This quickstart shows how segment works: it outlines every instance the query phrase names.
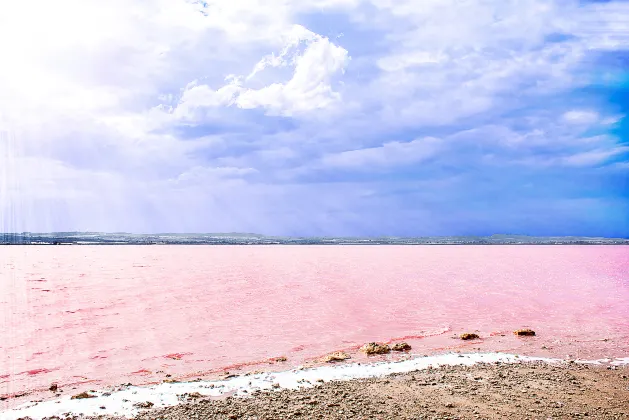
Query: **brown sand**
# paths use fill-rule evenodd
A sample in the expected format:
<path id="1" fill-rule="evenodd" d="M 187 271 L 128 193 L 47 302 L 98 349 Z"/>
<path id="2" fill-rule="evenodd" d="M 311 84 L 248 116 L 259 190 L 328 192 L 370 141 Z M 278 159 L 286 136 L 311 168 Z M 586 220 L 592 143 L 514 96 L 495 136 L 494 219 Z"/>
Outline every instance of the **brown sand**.
<path id="1" fill-rule="evenodd" d="M 629 419 L 629 367 L 610 368 L 572 364 L 559 366 L 533 363 L 516 365 L 500 364 L 481 364 L 470 367 L 458 366 L 426 370 L 374 379 L 325 383 L 313 388 L 295 391 L 287 390 L 259 393 L 252 398 L 207 399 L 197 396 L 190 402 L 179 406 L 162 409 L 146 409 L 135 420 L 178 419 L 348 419 L 564 419 L 568 418 Z M 113 419 L 101 415 L 100 419 Z"/>

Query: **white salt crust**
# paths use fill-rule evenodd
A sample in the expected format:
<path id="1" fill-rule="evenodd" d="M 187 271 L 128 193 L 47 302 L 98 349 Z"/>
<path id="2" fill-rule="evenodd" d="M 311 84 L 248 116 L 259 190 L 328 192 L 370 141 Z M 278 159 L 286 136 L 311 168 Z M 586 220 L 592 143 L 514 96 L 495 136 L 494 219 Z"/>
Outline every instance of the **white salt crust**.
<path id="1" fill-rule="evenodd" d="M 244 375 L 222 380 L 173 383 L 166 383 L 150 386 L 123 386 L 111 391 L 98 391 L 91 394 L 96 397 L 84 399 L 73 399 L 69 396 L 54 400 L 27 403 L 13 409 L 0 413 L 0 420 L 16 420 L 23 417 L 28 417 L 38 420 L 49 416 L 76 415 L 113 415 L 131 417 L 144 410 L 133 406 L 138 403 L 152 402 L 154 408 L 173 406 L 185 401 L 183 394 L 197 393 L 209 397 L 219 397 L 227 395 L 245 397 L 258 390 L 270 390 L 293 389 L 312 387 L 324 382 L 378 377 L 395 373 L 406 373 L 431 367 L 463 365 L 471 366 L 477 363 L 498 363 L 542 362 L 554 364 L 566 364 L 567 360 L 512 355 L 499 353 L 447 354 L 413 358 L 402 361 L 367 364 L 355 363 L 332 365 L 313 368 L 297 368 L 290 371 Z M 605 364 L 616 366 L 629 365 L 629 357 L 624 358 L 592 360 L 577 360 L 573 362 L 598 365 Z"/>

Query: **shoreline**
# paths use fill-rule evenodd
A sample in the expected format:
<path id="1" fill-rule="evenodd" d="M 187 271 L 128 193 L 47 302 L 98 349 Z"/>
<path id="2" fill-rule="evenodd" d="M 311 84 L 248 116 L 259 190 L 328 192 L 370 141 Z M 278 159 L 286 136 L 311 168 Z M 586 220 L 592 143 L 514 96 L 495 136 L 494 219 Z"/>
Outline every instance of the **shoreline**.
<path id="1" fill-rule="evenodd" d="M 252 398 L 198 399 L 173 407 L 162 409 L 149 409 L 134 417 L 135 420 L 236 419 L 270 420 L 275 419 L 403 419 L 407 420 L 428 419 L 440 420 L 451 419 L 555 419 L 560 418 L 629 419 L 629 384 L 627 367 L 615 370 L 584 364 L 555 365 L 542 362 L 528 362 L 516 364 L 484 364 L 448 366 L 374 378 L 327 382 L 316 387 L 297 390 L 263 391 Z M 109 420 L 122 420 L 115 417 L 100 416 L 92 419 Z"/>
<path id="2" fill-rule="evenodd" d="M 410 357 L 434 357 L 452 354 L 518 354 L 546 360 L 569 361 L 590 361 L 610 359 L 623 359 L 628 353 L 626 345 L 621 345 L 627 338 L 619 337 L 589 340 L 587 347 L 575 347 L 576 340 L 564 340 L 540 341 L 540 337 L 521 337 L 511 334 L 509 330 L 486 332 L 478 339 L 462 341 L 459 333 L 454 333 L 449 326 L 429 332 L 423 331 L 421 335 L 410 335 L 391 337 L 380 341 L 389 345 L 405 342 L 411 344 L 412 351 L 394 351 L 381 355 L 367 355 L 360 351 L 359 343 L 343 347 L 336 347 L 334 351 L 318 352 L 305 355 L 296 347 L 293 353 L 276 352 L 276 356 L 246 361 L 241 360 L 221 366 L 207 367 L 200 365 L 189 366 L 176 363 L 192 353 L 173 353 L 153 358 L 167 360 L 168 365 L 148 366 L 144 364 L 115 377 L 103 377 L 82 373 L 75 381 L 53 378 L 43 382 L 39 377 L 37 386 L 6 389 L 4 394 L 0 394 L 0 413 L 14 409 L 30 402 L 45 402 L 56 398 L 92 390 L 111 390 L 124 385 L 144 388 L 158 385 L 164 382 L 178 382 L 215 381 L 233 375 L 239 376 L 248 375 L 252 372 L 271 373 L 293 370 L 298 367 L 313 368 L 331 365 L 324 361 L 326 356 L 335 352 L 347 353 L 350 359 L 333 365 L 338 366 L 345 363 L 373 364 L 379 362 L 395 363 L 406 360 Z M 542 336 L 555 337 L 553 333 L 546 333 Z M 40 369 L 31 371 L 38 375 Z M 56 385 L 55 389 L 50 389 L 51 384 Z M 42 368 L 43 373 L 50 372 Z"/>
<path id="3" fill-rule="evenodd" d="M 443 369 L 476 370 L 527 369 L 527 366 L 542 366 L 546 369 L 562 371 L 582 370 L 601 371 L 629 371 L 629 357 L 613 359 L 567 361 L 563 359 L 521 356 L 499 353 L 472 353 L 468 354 L 451 353 L 431 356 L 415 356 L 406 360 L 366 363 L 338 363 L 312 368 L 299 367 L 295 369 L 279 372 L 252 373 L 231 376 L 222 380 L 181 382 L 166 382 L 150 386 L 120 386 L 86 393 L 87 398 L 72 399 L 70 395 L 54 400 L 27 403 L 0 413 L 0 420 L 16 420 L 21 418 L 40 419 L 52 416 L 63 416 L 69 413 L 78 416 L 96 416 L 100 418 L 133 418 L 139 416 L 148 409 L 148 413 L 165 411 L 166 418 L 187 418 L 183 417 L 169 417 L 190 404 L 197 405 L 208 398 L 221 400 L 224 405 L 228 399 L 243 407 L 255 405 L 250 398 L 237 398 L 269 393 L 274 395 L 286 392 L 304 396 L 321 391 L 320 387 L 355 387 L 362 381 L 386 381 L 386 377 L 393 375 L 404 377 L 419 372 L 424 376 Z M 212 404 L 202 404 L 205 410 Z M 266 396 L 272 400 L 274 396 Z"/>

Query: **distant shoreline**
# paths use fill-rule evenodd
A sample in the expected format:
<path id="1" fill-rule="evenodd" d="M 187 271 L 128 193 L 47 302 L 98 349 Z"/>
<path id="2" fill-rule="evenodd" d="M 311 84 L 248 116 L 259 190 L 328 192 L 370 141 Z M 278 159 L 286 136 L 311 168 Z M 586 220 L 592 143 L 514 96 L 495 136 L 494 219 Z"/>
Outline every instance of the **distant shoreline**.
<path id="1" fill-rule="evenodd" d="M 250 234 L 176 234 L 172 233 L 158 234 L 98 233 L 88 232 L 55 232 L 51 233 L 10 233 L 0 234 L 0 245 L 367 245 L 555 245 L 629 245 L 629 238 L 581 237 L 541 237 L 513 235 L 473 236 L 413 237 L 285 237 Z"/>
<path id="2" fill-rule="evenodd" d="M 0 246 L 66 246 L 70 245 L 79 246 L 171 246 L 175 245 L 182 246 L 206 246 L 210 245 L 223 246 L 321 246 L 507 246 L 564 246 L 568 245 L 577 246 L 608 246 L 629 245 L 629 241 L 620 241 L 618 242 L 566 242 L 544 243 L 484 243 L 480 242 L 458 243 L 352 243 L 351 242 L 343 243 L 305 242 L 293 243 L 267 243 L 263 242 L 257 243 L 241 242 L 174 242 L 154 243 L 132 242 L 93 242 L 87 243 L 71 242 L 51 243 L 47 242 L 13 243 L 0 243 Z"/>
<path id="3" fill-rule="evenodd" d="M 323 242 L 296 241 L 284 242 L 258 242 L 232 241 L 216 242 L 210 241 L 204 242 L 196 241 L 186 242 L 182 241 L 176 242 L 143 242 L 137 241 L 121 242 L 95 241 L 91 242 L 87 241 L 65 242 L 48 242 L 44 241 L 38 242 L 33 241 L 29 242 L 0 242 L 0 246 L 66 246 L 70 245 L 79 246 L 160 246 L 177 245 L 188 246 L 192 245 L 243 246 L 356 246 L 503 246 L 507 245 L 512 246 L 558 246 L 562 245 L 597 246 L 606 246 L 629 245 L 629 240 L 611 241 L 594 241 L 590 242 L 586 241 L 544 242 L 520 242 L 516 243 L 508 242 L 466 242 L 462 243 L 436 242 Z"/>
<path id="4" fill-rule="evenodd" d="M 547 244 L 479 244 L 472 243 L 466 244 L 372 244 L 353 244 L 349 243 L 341 244 L 323 244 L 319 243 L 299 244 L 274 244 L 220 243 L 175 243 L 153 244 L 131 243 L 93 243 L 87 244 L 65 243 L 55 245 L 74 246 L 366 246 L 458 246 L 610 246 L 629 245 L 629 243 L 599 243 L 583 244 L 569 243 Z M 54 246 L 54 244 L 44 243 L 27 243 L 21 244 L 17 243 L 0 243 L 0 246 Z"/>

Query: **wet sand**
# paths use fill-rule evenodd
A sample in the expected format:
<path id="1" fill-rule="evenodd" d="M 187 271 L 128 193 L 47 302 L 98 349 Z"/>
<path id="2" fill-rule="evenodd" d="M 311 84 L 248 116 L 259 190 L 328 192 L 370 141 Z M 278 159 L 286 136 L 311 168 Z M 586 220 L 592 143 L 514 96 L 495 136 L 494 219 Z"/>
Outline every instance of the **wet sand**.
<path id="1" fill-rule="evenodd" d="M 557 419 L 569 418 L 629 419 L 629 367 L 612 367 L 569 364 L 558 366 L 542 363 L 523 363 L 519 364 L 480 364 L 472 366 L 443 367 L 371 379 L 329 382 L 310 389 L 258 392 L 251 398 L 236 398 L 210 399 L 187 394 L 181 397 L 188 401 L 178 406 L 161 409 L 148 409 L 136 416 L 136 420 L 178 419 L 290 419 L 294 418 L 317 419 Z M 111 420 L 122 418 L 99 416 L 94 418 Z"/>

